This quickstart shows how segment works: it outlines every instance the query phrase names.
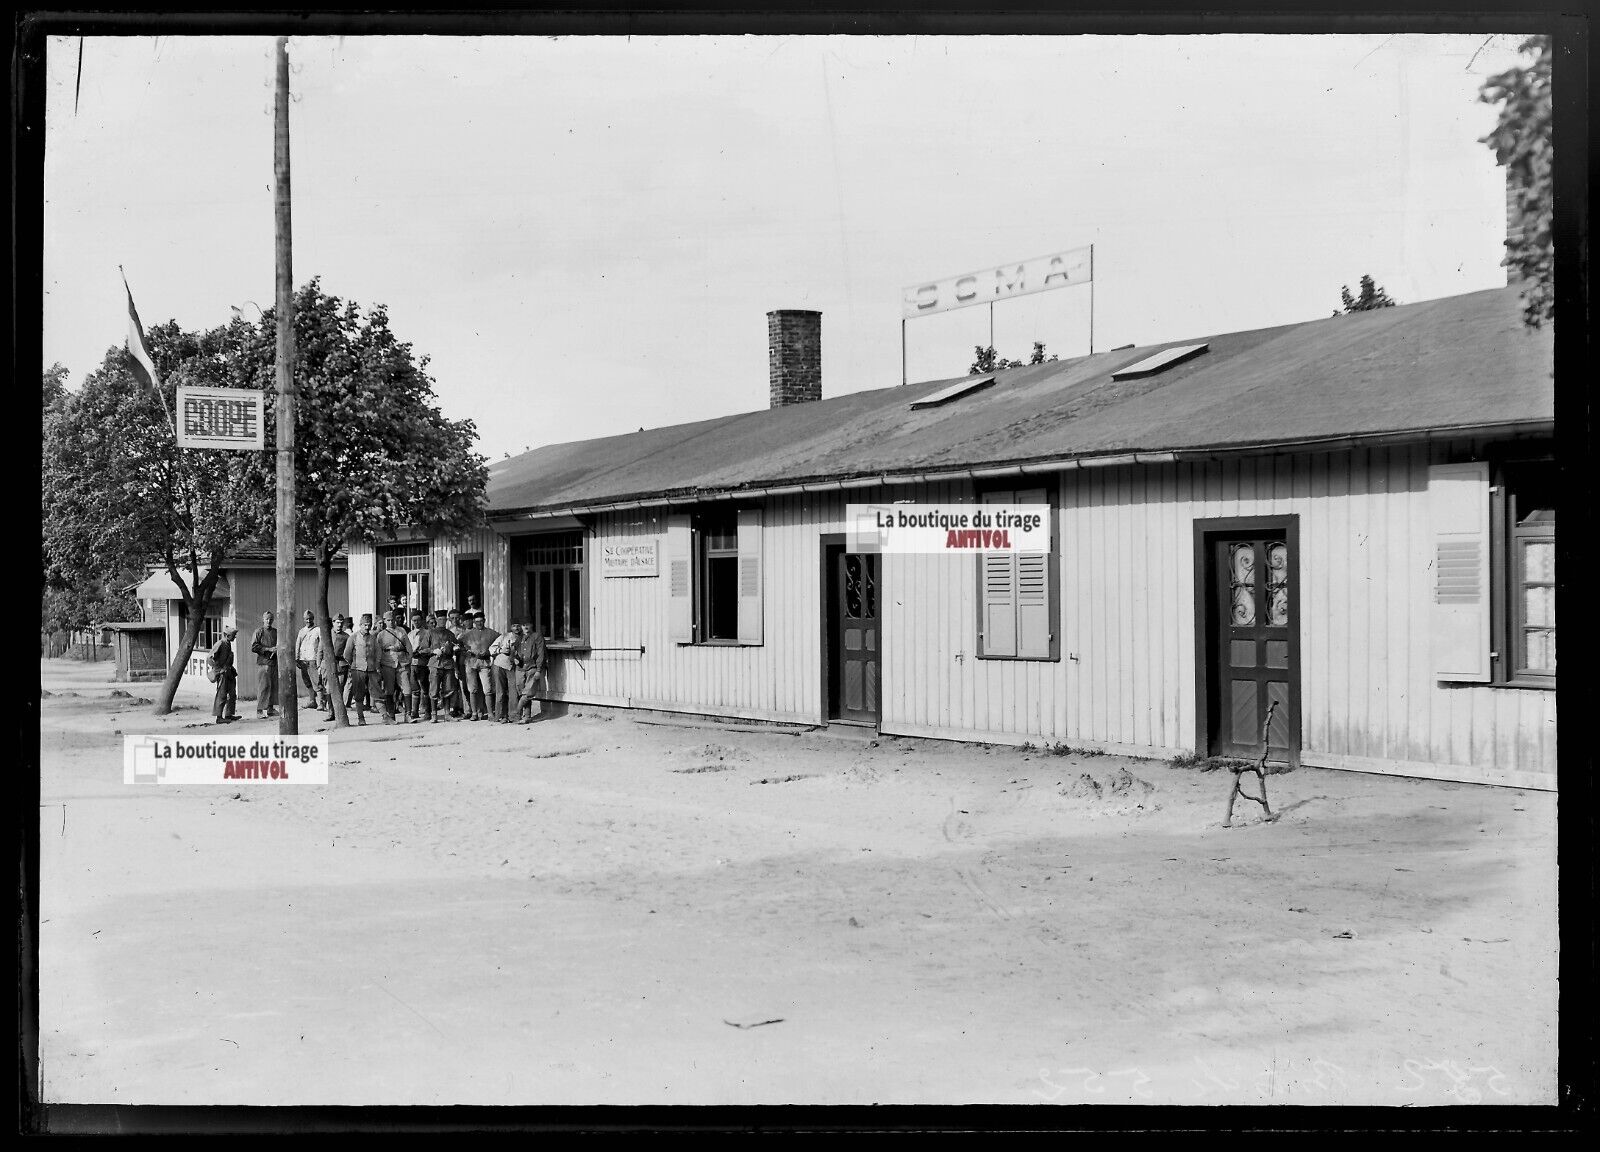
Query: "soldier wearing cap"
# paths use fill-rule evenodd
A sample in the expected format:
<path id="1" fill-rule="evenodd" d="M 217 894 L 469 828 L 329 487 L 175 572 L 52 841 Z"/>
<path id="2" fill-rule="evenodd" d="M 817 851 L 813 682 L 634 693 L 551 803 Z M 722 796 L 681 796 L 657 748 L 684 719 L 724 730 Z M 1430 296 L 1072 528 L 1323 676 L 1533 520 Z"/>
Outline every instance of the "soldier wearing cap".
<path id="1" fill-rule="evenodd" d="M 435 615 L 435 622 L 430 632 L 433 655 L 430 662 L 433 692 L 433 718 L 436 723 L 442 713 L 449 715 L 454 704 L 456 692 L 456 652 L 460 642 L 448 626 L 447 612 L 441 608 Z"/>
<path id="2" fill-rule="evenodd" d="M 412 722 L 421 722 L 425 711 L 430 722 L 434 719 L 432 699 L 430 692 L 430 662 L 434 654 L 432 630 L 423 611 L 415 609 L 412 613 L 412 626 L 408 634 L 412 647 L 410 667 L 411 678 L 407 695 L 407 719 Z"/>
<path id="3" fill-rule="evenodd" d="M 335 677 L 333 684 L 326 686 L 324 704 L 328 721 L 335 719 L 335 696 L 344 697 L 348 706 L 347 688 L 352 650 L 352 637 L 346 627 L 346 617 L 337 614 L 332 618 L 331 651 L 334 659 Z"/>
<path id="4" fill-rule="evenodd" d="M 392 723 L 397 715 L 404 715 L 409 693 L 409 672 L 411 656 L 411 642 L 398 610 L 391 610 L 388 618 L 375 635 L 379 652 L 378 669 L 381 678 L 384 718 L 385 723 Z"/>
<path id="5" fill-rule="evenodd" d="M 232 642 L 237 635 L 237 628 L 229 625 L 224 627 L 222 637 L 209 651 L 208 662 L 216 674 L 216 690 L 213 710 L 215 721 L 219 724 L 229 723 L 237 719 L 236 708 L 237 670 Z"/>
<path id="6" fill-rule="evenodd" d="M 372 614 L 363 614 L 357 631 L 350 638 L 351 701 L 357 711 L 358 725 L 365 726 L 365 710 L 378 707 L 376 701 L 382 699 L 383 686 L 380 670 L 381 655 L 376 636 L 372 631 Z"/>
<path id="7" fill-rule="evenodd" d="M 460 640 L 466 651 L 466 692 L 472 720 L 488 720 L 494 699 L 494 685 L 489 650 L 499 634 L 487 626 L 482 611 L 471 616 L 471 624 Z"/>

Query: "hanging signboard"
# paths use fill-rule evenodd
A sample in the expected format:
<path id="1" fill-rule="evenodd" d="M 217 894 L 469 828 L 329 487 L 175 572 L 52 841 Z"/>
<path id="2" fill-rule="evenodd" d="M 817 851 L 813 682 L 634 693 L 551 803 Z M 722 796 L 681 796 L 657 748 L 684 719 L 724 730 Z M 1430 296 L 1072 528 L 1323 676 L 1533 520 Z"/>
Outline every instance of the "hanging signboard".
<path id="1" fill-rule="evenodd" d="M 906 287 L 903 291 L 903 318 L 910 318 L 1017 297 L 1023 295 L 1090 282 L 1092 278 L 1091 246 L 1060 252 L 979 271 Z"/>
<path id="2" fill-rule="evenodd" d="M 264 449 L 265 396 L 259 390 L 186 386 L 178 386 L 177 393 L 176 431 L 179 447 L 209 449 L 258 450 Z"/>

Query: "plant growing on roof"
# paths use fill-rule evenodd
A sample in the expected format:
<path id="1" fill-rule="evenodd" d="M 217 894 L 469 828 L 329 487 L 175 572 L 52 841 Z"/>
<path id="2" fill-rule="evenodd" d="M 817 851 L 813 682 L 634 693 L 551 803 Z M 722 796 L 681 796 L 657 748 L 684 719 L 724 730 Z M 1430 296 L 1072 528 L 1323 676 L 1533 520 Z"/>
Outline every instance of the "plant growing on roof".
<path id="1" fill-rule="evenodd" d="M 178 650 L 154 703 L 155 714 L 169 713 L 181 675 L 192 653 L 228 553 L 257 540 L 270 524 L 271 494 L 247 454 L 180 449 L 160 399 L 135 374 L 127 349 L 114 346 L 78 391 L 61 396 L 46 418 L 42 467 L 43 538 L 47 588 L 57 589 L 54 605 L 64 611 L 87 611 L 81 600 L 87 590 L 101 589 L 100 599 L 114 604 L 127 574 L 157 557 L 179 590 L 187 618 Z M 228 386 L 228 366 L 238 354 L 236 331 L 221 328 L 198 336 L 171 322 L 148 329 L 146 336 L 170 409 L 179 384 Z"/>
<path id="2" fill-rule="evenodd" d="M 1536 328 L 1553 318 L 1553 288 L 1552 101 L 1551 78 L 1553 51 L 1550 36 L 1533 36 L 1520 45 L 1519 51 L 1532 57 L 1529 65 L 1516 67 L 1488 79 L 1480 90 L 1479 101 L 1500 105 L 1498 124 L 1482 141 L 1494 151 L 1497 163 L 1507 168 L 1508 202 L 1508 229 L 1503 266 L 1513 271 L 1521 282 L 1525 325 Z"/>
<path id="3" fill-rule="evenodd" d="M 297 543 L 317 561 L 317 607 L 329 667 L 324 670 L 333 683 L 328 587 L 334 557 L 352 542 L 376 543 L 394 539 L 402 527 L 414 526 L 447 539 L 484 523 L 488 461 L 473 450 L 477 432 L 472 420 L 449 420 L 438 409 L 426 357 L 414 358 L 411 345 L 395 338 L 383 305 L 363 313 L 359 304 L 324 293 L 315 277 L 297 292 L 294 312 L 296 405 L 295 444 Z M 275 311 L 267 310 L 255 327 L 248 376 L 267 393 L 267 448 L 256 465 L 265 477 L 273 469 L 275 432 Z M 342 701 L 334 694 L 337 725 L 347 724 Z"/>

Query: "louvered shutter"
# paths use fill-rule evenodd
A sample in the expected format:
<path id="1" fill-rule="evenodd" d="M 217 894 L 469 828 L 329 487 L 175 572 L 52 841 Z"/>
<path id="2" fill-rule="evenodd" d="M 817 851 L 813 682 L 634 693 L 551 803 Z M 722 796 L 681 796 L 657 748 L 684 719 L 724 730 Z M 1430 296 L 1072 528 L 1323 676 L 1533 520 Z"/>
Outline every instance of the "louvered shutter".
<path id="1" fill-rule="evenodd" d="M 980 650 L 983 655 L 998 656 L 1017 656 L 1016 586 L 1017 580 L 1015 557 L 1009 553 L 982 553 L 979 557 L 980 591 Z M 1010 490 L 995 489 L 983 493 L 979 501 L 984 504 L 1004 504 L 1013 502 L 1014 493 Z"/>
<path id="2" fill-rule="evenodd" d="M 1019 553 L 1016 558 L 1017 652 L 1018 657 L 1049 658 L 1051 651 L 1052 614 L 1050 610 L 1049 553 Z M 1017 504 L 1048 504 L 1047 490 L 1042 488 L 1017 490 L 1013 502 Z"/>
<path id="3" fill-rule="evenodd" d="M 993 656 L 1017 656 L 1016 596 L 1017 579 L 1015 554 L 1002 552 L 981 554 L 983 654 Z"/>
<path id="4" fill-rule="evenodd" d="M 693 641 L 692 553 L 691 546 L 690 517 L 686 515 L 668 515 L 666 519 L 666 545 L 668 608 L 668 639 L 670 643 L 687 644 Z"/>
<path id="5" fill-rule="evenodd" d="M 1448 681 L 1485 682 L 1490 680 L 1491 611 L 1489 557 L 1489 470 L 1485 462 L 1433 466 L 1429 468 L 1428 507 L 1433 539 L 1430 598 L 1432 602 L 1432 649 L 1437 679 Z"/>
<path id="6" fill-rule="evenodd" d="M 738 559 L 738 602 L 737 637 L 740 643 L 758 645 L 763 643 L 763 600 L 762 509 L 739 510 L 737 517 Z"/>

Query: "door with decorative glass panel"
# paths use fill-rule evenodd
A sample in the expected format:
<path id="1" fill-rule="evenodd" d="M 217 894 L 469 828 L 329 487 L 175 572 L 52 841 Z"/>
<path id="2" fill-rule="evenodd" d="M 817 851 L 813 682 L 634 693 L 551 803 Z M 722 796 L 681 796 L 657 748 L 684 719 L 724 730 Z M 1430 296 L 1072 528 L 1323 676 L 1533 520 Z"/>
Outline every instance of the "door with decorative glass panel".
<path id="1" fill-rule="evenodd" d="M 876 724 L 879 716 L 879 658 L 878 555 L 840 552 L 836 568 L 838 616 L 835 643 L 839 661 L 838 719 Z"/>
<path id="2" fill-rule="evenodd" d="M 1214 531 L 1204 536 L 1208 573 L 1207 644 L 1203 648 L 1211 673 L 1207 680 L 1208 753 L 1255 760 L 1261 753 L 1262 726 L 1272 708 L 1267 757 L 1273 762 L 1297 764 L 1299 757 L 1300 708 L 1296 536 L 1293 523 L 1279 523 L 1248 531 Z"/>

